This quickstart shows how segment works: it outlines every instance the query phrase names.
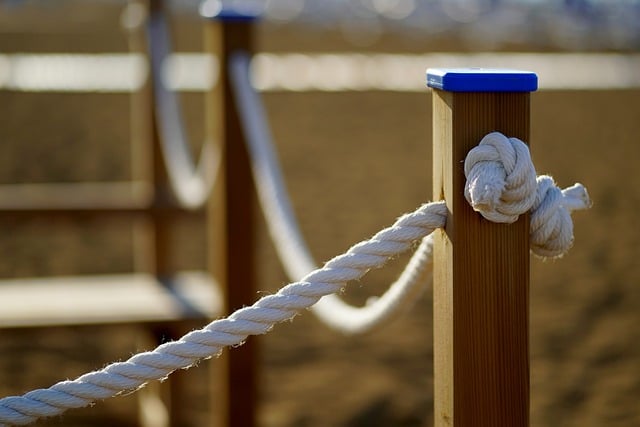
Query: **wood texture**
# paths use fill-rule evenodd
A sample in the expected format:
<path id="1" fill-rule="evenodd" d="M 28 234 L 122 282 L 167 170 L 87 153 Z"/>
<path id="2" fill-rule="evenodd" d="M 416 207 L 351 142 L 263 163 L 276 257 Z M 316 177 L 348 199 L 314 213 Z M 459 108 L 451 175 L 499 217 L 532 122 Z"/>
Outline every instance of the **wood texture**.
<path id="1" fill-rule="evenodd" d="M 434 257 L 434 342 L 435 426 L 529 426 L 529 357 L 528 334 L 529 251 L 529 217 L 524 214 L 515 224 L 507 225 L 489 222 L 473 211 L 463 195 L 465 180 L 463 164 L 466 155 L 488 132 L 497 131 L 529 141 L 529 93 L 455 93 L 433 90 L 434 121 L 434 199 L 446 201 L 449 212 L 446 228 L 437 232 Z"/>

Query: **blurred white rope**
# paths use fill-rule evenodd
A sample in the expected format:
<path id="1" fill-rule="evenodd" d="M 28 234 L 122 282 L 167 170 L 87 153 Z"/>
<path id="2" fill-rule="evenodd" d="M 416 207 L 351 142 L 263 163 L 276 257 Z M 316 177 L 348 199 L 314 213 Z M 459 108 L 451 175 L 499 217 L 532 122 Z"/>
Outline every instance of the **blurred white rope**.
<path id="1" fill-rule="evenodd" d="M 250 76 L 250 57 L 245 52 L 237 52 L 230 57 L 229 73 L 251 160 L 253 173 L 258 195 L 270 234 L 280 259 L 290 280 L 295 281 L 317 267 L 303 236 L 293 211 L 273 145 L 271 134 L 265 118 L 266 116 L 260 97 L 252 87 Z M 312 307 L 312 312 L 327 325 L 344 333 L 362 333 L 384 323 L 400 311 L 408 310 L 429 282 L 432 263 L 432 240 L 428 237 L 422 243 L 400 276 L 380 298 L 370 298 L 368 304 L 362 307 L 355 307 L 344 302 L 338 295 L 332 294 L 325 297 Z"/>
<path id="2" fill-rule="evenodd" d="M 13 396 L 0 399 L 0 426 L 25 425 L 33 422 L 39 418 L 59 415 L 68 409 L 86 406 L 99 399 L 104 399 L 138 389 L 148 381 L 166 378 L 173 371 L 190 367 L 203 358 L 218 356 L 224 347 L 240 345 L 251 335 L 265 334 L 276 324 L 291 319 L 317 302 L 321 297 L 338 292 L 350 281 L 359 279 L 369 270 L 380 267 L 390 259 L 411 248 L 436 228 L 443 226 L 446 220 L 447 210 L 444 202 L 434 202 L 422 206 L 414 212 L 403 215 L 390 227 L 382 230 L 369 239 L 354 245 L 347 252 L 328 261 L 324 266 L 306 275 L 299 281 L 285 286 L 275 294 L 263 297 L 251 306 L 240 309 L 226 318 L 213 321 L 204 328 L 190 332 L 177 341 L 162 344 L 154 350 L 135 355 L 126 361 L 112 364 L 100 370 L 83 375 L 72 381 L 62 381 L 46 389 L 38 389 L 19 396 Z M 233 286 L 243 286 L 239 283 Z"/>
<path id="3" fill-rule="evenodd" d="M 199 163 L 196 168 L 192 159 L 181 112 L 181 108 L 177 94 L 166 87 L 162 73 L 163 67 L 171 53 L 171 44 L 168 27 L 162 5 L 158 5 L 158 9 L 151 8 L 148 20 L 148 39 L 151 68 L 151 79 L 154 93 L 155 123 L 159 136 L 160 146 L 172 192 L 181 207 L 188 209 L 197 209 L 204 205 L 215 182 L 221 159 L 218 146 L 211 141 L 205 141 L 202 146 Z"/>

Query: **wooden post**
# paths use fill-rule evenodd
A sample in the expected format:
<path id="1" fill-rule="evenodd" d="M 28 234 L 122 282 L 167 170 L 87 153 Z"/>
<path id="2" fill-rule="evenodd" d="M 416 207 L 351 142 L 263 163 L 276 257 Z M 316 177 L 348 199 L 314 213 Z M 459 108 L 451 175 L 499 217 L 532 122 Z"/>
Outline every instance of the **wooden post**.
<path id="1" fill-rule="evenodd" d="M 138 186 L 142 185 L 152 187 L 146 191 L 154 191 L 154 176 L 153 153 L 155 149 L 153 145 L 153 104 L 149 80 L 141 88 L 133 92 L 130 96 L 130 132 L 131 180 Z M 128 37 L 129 52 L 143 56 L 147 54 L 148 48 L 145 37 L 145 25 L 148 11 L 147 2 L 143 0 L 130 0 L 123 10 L 121 17 L 121 24 Z M 155 252 L 151 243 L 152 237 L 148 217 L 134 218 L 132 231 L 134 266 L 134 272 L 146 272 L 153 271 L 155 267 L 153 259 Z"/>
<path id="2" fill-rule="evenodd" d="M 427 72 L 428 85 L 433 88 L 433 122 L 434 170 L 433 195 L 435 200 L 445 200 L 449 211 L 446 227 L 436 233 L 434 253 L 434 346 L 435 426 L 511 426 L 529 426 L 529 359 L 528 330 L 529 248 L 529 215 L 522 215 L 516 223 L 508 225 L 492 223 L 473 211 L 463 195 L 465 180 L 463 164 L 466 154 L 489 132 L 496 131 L 529 142 L 529 92 L 537 89 L 537 77 L 533 73 L 509 71 L 469 69 L 442 70 L 434 69 Z"/>
<path id="3" fill-rule="evenodd" d="M 219 80 L 208 101 L 208 134 L 222 143 L 222 171 L 218 180 L 217 197 L 212 197 L 209 207 L 209 255 L 210 271 L 217 273 L 225 298 L 225 309 L 228 314 L 255 301 L 257 294 L 255 282 L 254 207 L 256 197 L 246 144 L 233 95 L 228 68 L 228 60 L 233 52 L 242 51 L 252 53 L 253 22 L 256 16 L 226 9 L 219 9 L 219 2 L 202 2 L 200 10 L 202 15 L 210 20 L 205 29 L 205 40 L 206 50 L 216 54 L 219 64 Z M 221 395 L 214 397 L 214 424 L 242 427 L 256 426 L 257 376 L 257 346 L 254 338 L 250 338 L 243 346 L 225 351 L 214 372 L 213 382 L 223 380 Z"/>
<path id="4" fill-rule="evenodd" d="M 131 164 L 132 181 L 152 183 L 155 198 L 159 186 L 165 185 L 157 154 L 159 147 L 154 124 L 153 101 L 149 81 L 141 88 L 130 96 Z M 160 229 L 160 222 L 151 209 L 144 218 L 135 218 L 132 228 L 134 267 L 135 272 L 150 272 L 157 276 L 166 272 L 167 266 L 164 261 L 168 258 L 166 236 Z M 171 393 L 166 392 L 167 385 L 152 382 L 138 393 L 139 424 L 144 427 L 167 427 L 170 422 L 169 410 Z M 148 49 L 144 35 L 144 27 L 148 11 L 147 3 L 143 0 L 130 0 L 123 12 L 121 22 L 124 28 L 128 32 L 129 52 L 145 55 Z M 157 331 L 144 329 L 137 335 L 137 344 L 139 348 L 153 348 L 158 344 Z M 169 387 L 173 386 L 176 381 L 172 378 Z"/>
<path id="5" fill-rule="evenodd" d="M 166 209 L 175 204 L 170 188 L 166 164 L 162 154 L 162 146 L 159 125 L 160 118 L 155 110 L 157 100 L 152 89 L 152 79 L 161 79 L 160 70 L 150 69 L 150 79 L 143 90 L 148 100 L 148 110 L 151 114 L 151 157 L 154 193 L 154 203 L 148 214 L 152 235 L 153 249 L 152 272 L 158 280 L 170 278 L 176 272 L 174 260 L 175 250 L 172 244 L 172 232 L 180 209 Z M 173 372 L 169 379 L 161 384 L 150 384 L 146 393 L 148 407 L 143 413 L 145 426 L 189 426 L 189 414 L 185 409 L 189 398 L 188 377 L 193 374 L 185 371 Z M 178 338 L 194 327 L 186 321 L 174 325 L 164 324 L 157 325 L 152 329 L 157 345 L 164 340 Z M 168 19 L 165 0 L 148 0 L 147 25 L 154 19 Z M 152 44 L 147 40 L 148 50 Z M 161 403 L 165 404 L 163 409 Z"/>

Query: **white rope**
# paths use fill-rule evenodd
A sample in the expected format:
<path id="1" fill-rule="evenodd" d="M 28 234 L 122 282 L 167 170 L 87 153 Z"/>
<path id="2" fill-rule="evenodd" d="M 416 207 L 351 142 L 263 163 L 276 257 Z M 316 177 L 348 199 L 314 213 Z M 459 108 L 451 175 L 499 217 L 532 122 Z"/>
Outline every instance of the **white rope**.
<path id="1" fill-rule="evenodd" d="M 291 319 L 305 309 L 310 307 L 322 297 L 340 291 L 347 282 L 360 279 L 370 269 L 379 268 L 390 259 L 409 249 L 417 242 L 445 223 L 447 210 L 444 202 L 434 202 L 422 206 L 414 212 L 402 216 L 392 226 L 381 231 L 371 238 L 353 246 L 347 252 L 328 261 L 323 267 L 308 274 L 299 281 L 285 286 L 276 293 L 262 298 L 252 305 L 238 310 L 226 318 L 213 321 L 204 328 L 190 332 L 177 341 L 162 344 L 152 351 L 137 354 L 126 361 L 112 364 L 100 370 L 83 375 L 72 381 L 62 381 L 46 389 L 38 389 L 19 396 L 13 396 L 0 399 L 0 426 L 25 425 L 33 422 L 39 418 L 59 415 L 68 409 L 86 406 L 97 400 L 104 399 L 138 389 L 148 381 L 166 378 L 173 371 L 190 367 L 201 359 L 218 356 L 224 347 L 242 344 L 248 336 L 267 333 L 275 324 Z"/>
<path id="2" fill-rule="evenodd" d="M 530 232 L 530 245 L 533 253 L 542 257 L 560 257 L 569 250 L 573 243 L 573 225 L 570 215 L 572 211 L 590 208 L 591 204 L 586 188 L 578 183 L 562 191 L 549 176 L 543 175 L 536 178 L 536 172 L 531 160 L 528 147 L 517 138 L 508 138 L 500 133 L 494 132 L 485 136 L 477 146 L 470 150 L 465 159 L 464 169 L 467 180 L 465 187 L 465 197 L 474 209 L 486 218 L 494 222 L 507 223 L 515 222 L 521 214 L 531 211 Z"/>
<path id="3" fill-rule="evenodd" d="M 270 234 L 280 259 L 290 280 L 295 281 L 317 267 L 295 217 L 273 146 L 271 133 L 265 119 L 266 115 L 260 98 L 252 86 L 250 76 L 250 59 L 247 53 L 239 52 L 230 57 L 229 71 L 234 93 L 251 159 L 251 164 L 258 195 Z M 312 307 L 313 313 L 326 325 L 344 333 L 354 334 L 366 332 L 382 324 L 402 310 L 407 310 L 425 288 L 431 279 L 430 275 L 432 258 L 431 239 L 426 239 L 420 246 L 401 275 L 381 297 L 370 299 L 365 307 L 355 307 L 344 302 L 338 295 L 332 294 L 325 297 Z"/>
<path id="4" fill-rule="evenodd" d="M 218 146 L 207 139 L 203 144 L 197 169 L 191 157 L 181 114 L 181 108 L 177 95 L 166 87 L 162 77 L 162 68 L 171 53 L 171 45 L 168 27 L 163 8 L 159 10 L 152 9 L 148 19 L 148 38 L 153 90 L 155 98 L 154 103 L 156 122 L 162 154 L 166 168 L 172 192 L 181 207 L 188 209 L 197 209 L 203 206 L 206 202 L 216 179 L 221 159 Z"/>

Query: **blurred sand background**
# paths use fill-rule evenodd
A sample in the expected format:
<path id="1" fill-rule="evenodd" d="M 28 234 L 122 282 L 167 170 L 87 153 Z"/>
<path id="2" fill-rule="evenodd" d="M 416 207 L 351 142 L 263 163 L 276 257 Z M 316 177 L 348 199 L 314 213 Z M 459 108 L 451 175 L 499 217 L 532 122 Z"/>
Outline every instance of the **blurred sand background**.
<path id="1" fill-rule="evenodd" d="M 640 89 L 611 91 L 542 91 L 532 95 L 532 154 L 539 173 L 551 173 L 562 187 L 580 181 L 588 187 L 595 206 L 590 211 L 574 214 L 576 246 L 561 260 L 543 262 L 532 258 L 531 309 L 531 426 L 640 426 L 640 265 L 637 258 L 640 236 L 636 211 L 640 206 L 640 174 L 636 165 L 640 152 Z M 314 255 L 323 262 L 385 226 L 431 197 L 431 96 L 425 88 L 424 93 L 363 92 L 327 93 L 266 93 L 264 99 L 294 207 Z M 431 426 L 433 416 L 432 303 L 430 289 L 407 314 L 383 329 L 360 337 L 346 338 L 325 328 L 308 313 L 258 339 L 262 348 L 260 426 Z M 129 180 L 129 100 L 125 94 L 43 94 L 0 91 L 0 183 Z M 7 277 L 125 272 L 133 269 L 131 227 L 124 221 L 54 221 L 46 219 L 0 224 L 0 276 Z M 142 349 L 138 340 L 139 330 L 131 326 L 0 331 L 0 395 L 21 394 L 123 359 Z M 101 4 L 85 12 L 48 10 L 46 19 L 33 15 L 34 32 L 19 32 L 9 27 L 31 28 L 26 24 L 4 19 L 4 31 L 0 31 L 0 52 L 125 52 L 127 39 L 118 28 L 118 11 Z M 314 30 L 295 33 L 284 27 L 262 25 L 257 42 L 259 51 L 355 51 L 336 35 Z M 135 395 L 117 398 L 37 425 L 94 426 L 135 425 Z M 269 293 L 287 283 L 259 215 L 259 289 Z M 176 240 L 179 267 L 196 268 L 204 265 L 201 224 L 193 221 L 180 224 Z M 401 269 L 406 257 L 350 286 L 345 297 L 357 304 L 382 291 Z M 390 36 L 365 49 L 387 52 L 468 49 L 453 40 L 407 40 L 399 36 Z M 196 17 L 176 20 L 178 50 L 193 51 L 202 47 Z M 182 94 L 191 138 L 196 146 L 202 135 L 202 96 Z M 209 362 L 204 362 L 189 376 L 194 382 L 192 405 L 193 425 L 203 425 L 209 400 L 198 393 Z M 65 27 L 64 20 L 81 23 L 67 32 L 49 32 Z"/>

